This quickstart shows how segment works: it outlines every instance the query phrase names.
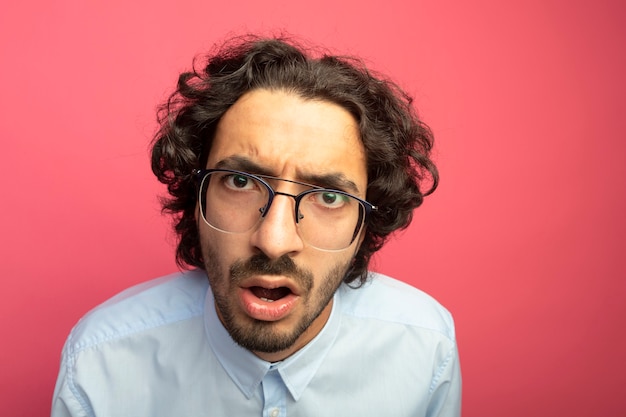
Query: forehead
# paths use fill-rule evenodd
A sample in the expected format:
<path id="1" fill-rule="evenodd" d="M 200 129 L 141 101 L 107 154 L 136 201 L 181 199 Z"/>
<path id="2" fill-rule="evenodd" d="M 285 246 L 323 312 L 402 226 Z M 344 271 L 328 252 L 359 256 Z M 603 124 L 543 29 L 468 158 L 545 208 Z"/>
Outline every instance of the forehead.
<path id="1" fill-rule="evenodd" d="M 207 164 L 208 169 L 226 164 L 229 168 L 238 169 L 243 167 L 227 165 L 244 158 L 266 171 L 261 173 L 296 180 L 305 180 L 315 176 L 338 175 L 355 184 L 360 194 L 364 193 L 367 183 L 365 155 L 357 124 L 353 116 L 341 106 L 328 101 L 304 99 L 294 93 L 278 90 L 259 89 L 246 93 L 226 112 L 218 124 Z"/>

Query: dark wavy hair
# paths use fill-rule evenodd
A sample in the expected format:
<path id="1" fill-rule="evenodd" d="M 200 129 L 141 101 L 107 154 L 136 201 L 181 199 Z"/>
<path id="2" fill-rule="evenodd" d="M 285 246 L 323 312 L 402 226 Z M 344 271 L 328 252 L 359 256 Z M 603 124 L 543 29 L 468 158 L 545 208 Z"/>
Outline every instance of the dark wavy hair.
<path id="1" fill-rule="evenodd" d="M 159 109 L 158 120 L 160 127 L 154 138 L 152 150 L 152 170 L 159 180 L 167 186 L 170 197 L 162 200 L 163 210 L 174 215 L 174 228 L 179 238 L 176 259 L 180 268 L 193 267 L 204 268 L 197 226 L 194 214 L 197 202 L 197 185 L 192 169 L 205 167 L 216 127 L 224 113 L 246 92 L 256 89 L 282 90 L 294 93 L 305 99 L 325 100 L 341 106 L 350 112 L 357 121 L 366 156 L 368 179 L 366 199 L 380 208 L 367 218 L 363 242 L 344 281 L 349 284 L 360 278 L 360 285 L 366 281 L 368 265 L 372 255 L 381 248 L 390 234 L 409 225 L 415 208 L 421 205 L 424 196 L 433 192 L 438 184 L 438 171 L 429 157 L 433 143 L 432 131 L 418 117 L 412 106 L 412 99 L 393 82 L 368 70 L 359 59 L 313 52 L 286 38 L 265 39 L 252 36 L 234 38 L 216 49 L 200 66 L 196 59 L 192 71 L 181 73 L 176 90 Z"/>

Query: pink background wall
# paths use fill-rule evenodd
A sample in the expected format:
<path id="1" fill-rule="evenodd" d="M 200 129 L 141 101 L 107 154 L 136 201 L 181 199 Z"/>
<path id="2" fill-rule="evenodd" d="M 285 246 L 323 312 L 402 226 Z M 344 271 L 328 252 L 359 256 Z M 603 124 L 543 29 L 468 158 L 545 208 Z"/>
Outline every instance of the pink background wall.
<path id="1" fill-rule="evenodd" d="M 281 1 L 77 1 L 7 2 L 0 14 L 0 121 L 2 197 L 0 279 L 0 408 L 5 416 L 47 415 L 61 348 L 72 325 L 89 309 L 129 285 L 175 270 L 168 220 L 161 218 L 155 196 L 163 190 L 150 175 L 147 148 L 154 127 L 154 108 L 172 88 L 178 72 L 190 66 L 192 57 L 229 33 L 283 28 L 302 37 L 366 58 L 375 68 L 391 74 L 414 96 L 421 113 L 434 129 L 438 143 L 436 157 L 442 173 L 441 189 L 418 210 L 411 228 L 392 241 L 376 260 L 374 267 L 424 289 L 442 301 L 456 317 L 464 378 L 464 417 L 517 416 L 613 416 L 626 414 L 626 283 L 626 125 L 624 121 L 626 12 L 623 1 L 498 1 L 320 0 L 310 3 Z"/>

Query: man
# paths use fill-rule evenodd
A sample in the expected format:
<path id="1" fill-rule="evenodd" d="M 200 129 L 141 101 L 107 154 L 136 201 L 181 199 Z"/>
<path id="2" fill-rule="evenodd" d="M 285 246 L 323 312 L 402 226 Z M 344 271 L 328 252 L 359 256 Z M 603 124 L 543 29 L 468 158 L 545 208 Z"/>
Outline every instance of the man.
<path id="1" fill-rule="evenodd" d="M 190 270 L 140 285 L 118 295 L 89 313 L 72 331 L 65 346 L 53 403 L 53 416 L 384 416 L 460 416 L 460 371 L 452 319 L 448 312 L 429 296 L 401 282 L 366 270 L 370 259 L 392 232 L 409 224 L 412 212 L 437 185 L 438 175 L 429 155 L 433 140 L 429 129 L 417 118 L 406 95 L 391 82 L 373 76 L 357 60 L 310 54 L 282 39 L 239 38 L 218 49 L 203 68 L 180 75 L 177 89 L 160 111 L 160 127 L 152 148 L 152 168 L 159 180 L 167 185 L 170 196 L 163 208 L 175 216 L 178 239 L 177 262 Z"/>

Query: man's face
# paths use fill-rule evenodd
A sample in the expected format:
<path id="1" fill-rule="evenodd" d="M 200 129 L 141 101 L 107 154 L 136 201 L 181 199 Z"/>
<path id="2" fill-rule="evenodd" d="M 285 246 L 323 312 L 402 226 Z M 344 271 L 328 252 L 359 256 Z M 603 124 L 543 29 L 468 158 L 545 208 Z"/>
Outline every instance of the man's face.
<path id="1" fill-rule="evenodd" d="M 235 341 L 270 362 L 284 359 L 310 341 L 326 323 L 332 307 L 332 296 L 341 282 L 361 241 L 359 236 L 345 251 L 323 251 L 310 246 L 300 238 L 294 215 L 294 199 L 278 193 L 265 217 L 256 227 L 246 233 L 230 234 L 213 229 L 197 214 L 198 224 L 205 266 L 216 302 L 216 309 L 221 320 Z M 355 119 L 344 108 L 326 101 L 304 100 L 292 92 L 261 90 L 248 91 L 224 115 L 218 125 L 206 168 L 226 168 L 249 172 L 309 183 L 311 178 L 339 178 L 346 183 L 353 183 L 353 189 L 344 190 L 364 199 L 367 181 L 365 156 Z M 295 195 L 303 191 L 301 185 L 276 180 L 272 185 L 276 191 Z M 314 184 L 324 187 L 328 184 Z"/>

